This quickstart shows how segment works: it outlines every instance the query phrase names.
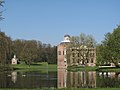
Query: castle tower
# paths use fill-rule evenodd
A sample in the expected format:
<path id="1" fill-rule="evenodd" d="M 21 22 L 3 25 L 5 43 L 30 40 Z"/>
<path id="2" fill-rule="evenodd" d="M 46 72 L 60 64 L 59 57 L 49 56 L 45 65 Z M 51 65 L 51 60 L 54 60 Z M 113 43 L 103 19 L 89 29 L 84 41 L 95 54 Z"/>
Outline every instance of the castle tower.
<path id="1" fill-rule="evenodd" d="M 63 42 L 62 40 L 61 42 L 57 47 L 57 64 L 58 68 L 67 68 L 67 64 L 66 53 L 66 46 L 69 42 L 70 44 L 70 36 L 69 35 L 65 35 L 64 38 Z"/>

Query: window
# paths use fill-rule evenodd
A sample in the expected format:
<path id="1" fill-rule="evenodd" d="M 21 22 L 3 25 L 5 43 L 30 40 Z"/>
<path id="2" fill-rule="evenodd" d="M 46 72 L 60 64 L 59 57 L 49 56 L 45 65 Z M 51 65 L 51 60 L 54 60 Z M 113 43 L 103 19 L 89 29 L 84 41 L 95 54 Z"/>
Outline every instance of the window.
<path id="1" fill-rule="evenodd" d="M 61 55 L 61 51 L 58 51 L 58 55 Z"/>
<path id="2" fill-rule="evenodd" d="M 91 60 L 91 63 L 93 63 L 93 57 Z"/>
<path id="3" fill-rule="evenodd" d="M 73 52 L 72 55 L 73 58 L 75 56 Z"/>
<path id="4" fill-rule="evenodd" d="M 89 63 L 88 59 L 87 62 L 88 63 Z"/>
<path id="5" fill-rule="evenodd" d="M 63 54 L 64 56 L 64 52 L 63 50 Z"/>

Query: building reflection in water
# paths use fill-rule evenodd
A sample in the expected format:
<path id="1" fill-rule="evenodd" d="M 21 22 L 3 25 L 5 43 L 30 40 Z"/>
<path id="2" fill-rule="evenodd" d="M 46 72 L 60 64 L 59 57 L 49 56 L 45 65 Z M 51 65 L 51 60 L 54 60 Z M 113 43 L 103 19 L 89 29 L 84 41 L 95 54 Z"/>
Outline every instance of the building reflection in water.
<path id="1" fill-rule="evenodd" d="M 67 72 L 67 70 L 63 69 L 58 69 L 58 88 L 62 88 L 69 87 L 67 88 L 74 87 L 80 88 L 79 87 L 83 88 L 81 87 L 86 88 L 84 87 L 88 88 L 86 87 L 91 88 L 95 88 L 96 86 L 96 72 L 94 71 L 87 72 L 83 71 L 77 72 Z"/>
<path id="2" fill-rule="evenodd" d="M 13 71 L 11 74 L 11 79 L 15 84 L 17 80 L 17 72 Z"/>
<path id="3" fill-rule="evenodd" d="M 103 78 L 104 77 L 115 78 L 116 76 L 116 72 L 99 72 L 99 77 Z M 119 78 L 119 75 L 118 76 Z"/>
<path id="4" fill-rule="evenodd" d="M 66 87 L 67 79 L 67 70 L 65 69 L 58 69 L 57 72 L 57 87 L 60 88 L 65 88 Z"/>

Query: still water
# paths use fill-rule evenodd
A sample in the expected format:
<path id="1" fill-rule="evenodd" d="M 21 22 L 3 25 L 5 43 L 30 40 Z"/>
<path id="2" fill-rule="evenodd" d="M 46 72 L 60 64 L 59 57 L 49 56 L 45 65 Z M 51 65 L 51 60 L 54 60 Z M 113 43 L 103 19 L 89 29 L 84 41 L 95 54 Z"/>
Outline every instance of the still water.
<path id="1" fill-rule="evenodd" d="M 89 71 L 85 71 L 71 72 L 64 69 L 58 69 L 57 72 L 37 72 L 39 71 L 33 72 L 15 72 L 17 71 L 9 72 L 0 72 L 0 88 L 64 88 L 68 87 L 68 88 L 72 87 L 81 88 L 88 88 L 105 87 L 120 87 L 120 72 L 103 72 Z"/>
<path id="2" fill-rule="evenodd" d="M 4 72 L 0 73 L 0 88 L 29 88 L 27 89 L 34 88 L 44 88 L 57 87 L 57 72 L 46 72 L 48 73 L 44 72 L 46 73 L 40 72 L 23 72 L 25 73 L 21 72 L 17 72 L 13 71 L 15 72 Z"/>
<path id="3" fill-rule="evenodd" d="M 73 72 L 69 72 L 63 69 L 59 69 L 58 71 L 58 75 L 57 79 L 58 77 L 57 81 L 58 80 L 57 82 L 58 88 L 63 88 L 68 87 L 68 88 L 72 87 L 81 88 L 94 88 L 101 87 L 99 88 L 103 87 L 105 88 L 106 87 L 120 87 L 120 73 L 118 72 L 104 72 L 88 71 L 83 71 Z"/>

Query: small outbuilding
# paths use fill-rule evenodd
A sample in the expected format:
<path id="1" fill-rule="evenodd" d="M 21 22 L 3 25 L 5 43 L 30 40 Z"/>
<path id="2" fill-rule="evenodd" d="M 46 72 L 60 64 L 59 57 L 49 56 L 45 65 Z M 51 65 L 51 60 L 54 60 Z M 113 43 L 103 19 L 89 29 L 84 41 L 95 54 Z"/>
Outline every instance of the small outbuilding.
<path id="1" fill-rule="evenodd" d="M 17 64 L 18 58 L 17 60 L 16 56 L 15 54 L 11 61 L 12 63 L 10 64 Z"/>

